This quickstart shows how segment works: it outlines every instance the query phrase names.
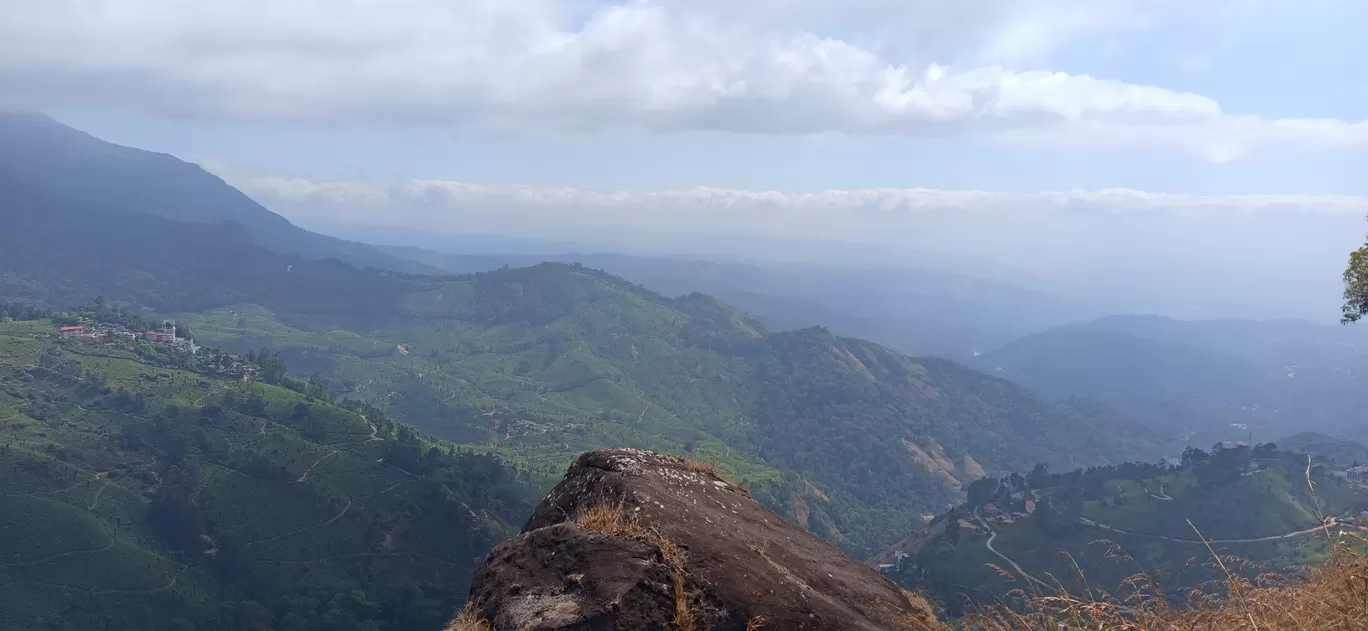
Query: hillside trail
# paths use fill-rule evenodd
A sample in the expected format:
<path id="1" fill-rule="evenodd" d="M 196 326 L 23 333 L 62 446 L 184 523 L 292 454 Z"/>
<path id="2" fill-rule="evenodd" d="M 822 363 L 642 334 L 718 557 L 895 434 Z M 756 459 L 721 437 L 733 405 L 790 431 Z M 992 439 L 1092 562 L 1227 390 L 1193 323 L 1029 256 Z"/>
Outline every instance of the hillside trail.
<path id="1" fill-rule="evenodd" d="M 248 547 L 293 536 L 313 529 L 328 525 L 341 519 L 351 508 L 353 500 L 348 499 L 347 503 L 339 513 L 328 520 L 307 526 L 301 527 L 289 532 L 249 542 L 243 545 Z"/>
<path id="2" fill-rule="evenodd" d="M 1200 539 L 1191 539 L 1137 532 L 1118 528 L 1102 523 L 1095 523 L 1090 526 L 1100 529 L 1116 532 L 1127 535 L 1151 538 L 1180 543 L 1200 545 L 1215 544 L 1230 544 L 1266 542 L 1292 538 L 1324 531 L 1329 528 L 1348 524 L 1339 522 L 1337 518 L 1330 517 L 1322 524 L 1311 528 L 1281 534 L 1255 538 L 1235 539 L 1208 539 L 1204 541 Z M 1091 524 L 1080 521 L 1085 527 Z"/>
<path id="3" fill-rule="evenodd" d="M 92 511 L 98 506 L 100 498 L 103 493 L 112 483 L 112 482 L 106 479 L 104 485 L 98 490 L 91 503 L 86 509 Z"/>
<path id="4" fill-rule="evenodd" d="M 1318 526 L 1302 530 L 1264 537 L 1241 539 L 1211 539 L 1205 540 L 1163 536 L 1118 529 L 1106 524 L 1085 522 L 1079 518 L 1082 525 L 1133 536 L 1145 537 L 1180 543 L 1200 545 L 1219 544 L 1254 543 L 1273 541 L 1292 538 L 1320 532 L 1327 532 L 1329 528 L 1340 526 L 1368 530 L 1368 528 L 1341 521 L 1331 516 Z M 975 519 L 991 534 L 985 544 L 989 551 L 1006 562 L 1019 574 L 1032 583 L 1050 590 L 1056 590 L 1058 587 L 1042 581 L 1025 570 L 1020 564 L 997 549 L 993 545 L 998 534 L 981 515 L 977 506 L 974 510 Z"/>
<path id="5" fill-rule="evenodd" d="M 1150 497 L 1157 500 L 1166 501 L 1171 501 L 1175 499 L 1170 496 L 1163 490 L 1163 486 L 1161 485 L 1159 494 L 1157 494 L 1152 491 L 1146 486 L 1142 484 L 1141 486 Z"/>
<path id="6" fill-rule="evenodd" d="M 306 469 L 300 477 L 294 483 L 302 483 L 306 481 L 310 472 L 324 460 L 339 453 L 339 451 L 333 448 L 329 453 L 321 457 Z"/>
<path id="7" fill-rule="evenodd" d="M 998 534 L 981 516 L 977 506 L 974 510 L 974 515 L 977 521 L 987 529 L 990 535 L 986 542 L 986 546 L 988 550 L 1006 562 L 1018 573 L 1029 581 L 1042 587 L 1048 590 L 1054 590 L 1057 588 L 1035 577 L 1019 565 L 1016 561 L 997 550 L 993 544 Z"/>

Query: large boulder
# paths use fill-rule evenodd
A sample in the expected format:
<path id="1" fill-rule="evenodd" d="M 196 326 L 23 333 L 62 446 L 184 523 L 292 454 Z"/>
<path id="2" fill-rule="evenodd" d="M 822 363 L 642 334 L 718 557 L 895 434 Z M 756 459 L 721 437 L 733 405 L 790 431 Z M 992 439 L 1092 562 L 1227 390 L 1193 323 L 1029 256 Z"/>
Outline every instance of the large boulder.
<path id="1" fill-rule="evenodd" d="M 903 590 L 871 568 L 757 503 L 744 489 L 724 481 L 705 463 L 640 450 L 610 449 L 584 453 L 573 462 L 561 483 L 539 504 L 521 533 L 492 550 L 477 572 L 471 589 L 468 619 L 485 621 L 495 631 L 638 631 L 672 629 L 703 631 L 753 631 L 757 629 L 831 631 L 921 630 L 941 628 L 926 601 Z"/>

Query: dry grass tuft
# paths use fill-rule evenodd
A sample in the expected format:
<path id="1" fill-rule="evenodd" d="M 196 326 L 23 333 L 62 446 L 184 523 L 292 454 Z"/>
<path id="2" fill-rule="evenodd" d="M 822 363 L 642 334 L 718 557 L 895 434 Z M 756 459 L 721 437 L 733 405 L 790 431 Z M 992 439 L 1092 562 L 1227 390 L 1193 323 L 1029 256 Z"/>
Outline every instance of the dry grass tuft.
<path id="1" fill-rule="evenodd" d="M 1135 588 L 1135 594 L 1118 602 L 1086 600 L 1062 592 L 1028 598 L 1022 608 L 996 607 L 967 617 L 963 628 L 977 631 L 1098 630 L 1157 631 L 1279 631 L 1368 629 L 1368 559 L 1349 547 L 1338 543 L 1330 558 L 1311 569 L 1307 579 L 1291 581 L 1252 581 L 1230 572 L 1225 580 L 1192 594 L 1186 607 L 1171 606 L 1155 588 Z M 1148 585 L 1148 578 L 1139 575 L 1127 583 L 1135 586 Z M 1218 559 L 1222 567 L 1229 562 Z"/>
<path id="2" fill-rule="evenodd" d="M 446 627 L 445 631 L 491 631 L 490 624 L 484 620 L 478 619 L 471 606 L 467 604 Z"/>
<path id="3" fill-rule="evenodd" d="M 699 626 L 697 597 L 688 587 L 683 553 L 675 543 L 662 535 L 657 529 L 642 525 L 634 516 L 620 506 L 598 505 L 580 512 L 574 521 L 577 525 L 587 531 L 639 540 L 653 545 L 659 550 L 662 560 L 672 571 L 675 608 L 673 624 L 677 631 L 695 631 Z"/>
<path id="4" fill-rule="evenodd" d="M 716 478 L 721 479 L 714 464 L 710 462 L 689 458 L 684 458 L 684 465 L 688 470 Z"/>
<path id="5" fill-rule="evenodd" d="M 757 631 L 765 626 L 766 620 L 763 616 L 754 616 L 747 621 L 746 631 Z"/>

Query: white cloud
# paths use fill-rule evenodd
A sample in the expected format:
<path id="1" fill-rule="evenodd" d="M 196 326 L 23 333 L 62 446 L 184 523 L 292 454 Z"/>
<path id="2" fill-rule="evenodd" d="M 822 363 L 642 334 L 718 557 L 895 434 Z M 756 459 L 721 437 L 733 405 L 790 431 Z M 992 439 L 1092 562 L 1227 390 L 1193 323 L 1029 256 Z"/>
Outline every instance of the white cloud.
<path id="1" fill-rule="evenodd" d="M 796 193 L 701 187 L 649 192 L 597 191 L 580 188 L 494 185 L 449 180 L 365 181 L 325 180 L 262 174 L 211 161 L 204 166 L 249 195 L 293 219 L 308 221 L 347 221 L 380 225 L 459 229 L 473 221 L 490 222 L 512 228 L 552 227 L 554 223 L 613 225 L 622 230 L 673 231 L 684 227 L 722 234 L 756 229 L 758 234 L 773 234 L 776 229 L 804 232 L 813 237 L 829 235 L 828 229 L 872 219 L 902 221 L 944 212 L 963 215 L 1018 214 L 1063 211 L 1108 215 L 1202 214 L 1226 218 L 1259 214 L 1351 216 L 1356 221 L 1368 212 L 1368 197 L 1339 195 L 1203 195 L 1160 193 L 1129 189 L 1068 190 L 1027 193 L 919 188 L 835 189 L 812 193 Z"/>
<path id="2" fill-rule="evenodd" d="M 584 0 L 399 0 L 385 3 L 360 0 L 216 0 L 192 3 L 175 0 L 8 0 L 0 27 L 0 80 L 12 105 L 120 107 L 166 114 L 243 119 L 400 122 L 534 132 L 583 133 L 622 127 L 664 132 L 699 130 L 769 134 L 974 135 L 1039 146 L 1177 149 L 1215 160 L 1232 160 L 1256 151 L 1368 146 L 1368 124 L 1324 119 L 1272 119 L 1227 113 L 1217 101 L 1202 95 L 1075 74 L 1020 69 L 1071 38 L 1135 28 L 1164 20 L 1184 6 L 1168 0 L 974 0 L 963 2 L 860 0 L 845 3 L 789 0 L 744 2 L 644 0 L 608 5 Z"/>

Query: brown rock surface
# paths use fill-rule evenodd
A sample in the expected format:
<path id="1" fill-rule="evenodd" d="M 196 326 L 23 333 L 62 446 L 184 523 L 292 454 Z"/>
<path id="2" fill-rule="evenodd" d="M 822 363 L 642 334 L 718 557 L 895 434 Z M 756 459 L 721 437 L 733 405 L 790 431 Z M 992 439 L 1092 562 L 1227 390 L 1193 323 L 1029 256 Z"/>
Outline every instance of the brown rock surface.
<path id="1" fill-rule="evenodd" d="M 725 631 L 750 629 L 832 631 L 906 631 L 941 628 L 926 603 L 840 550 L 755 502 L 746 491 L 721 479 L 705 464 L 641 450 L 615 449 L 584 453 L 576 459 L 559 485 L 540 503 L 520 534 L 493 549 L 477 572 L 470 593 L 471 612 L 498 631 L 636 631 L 674 629 Z"/>

